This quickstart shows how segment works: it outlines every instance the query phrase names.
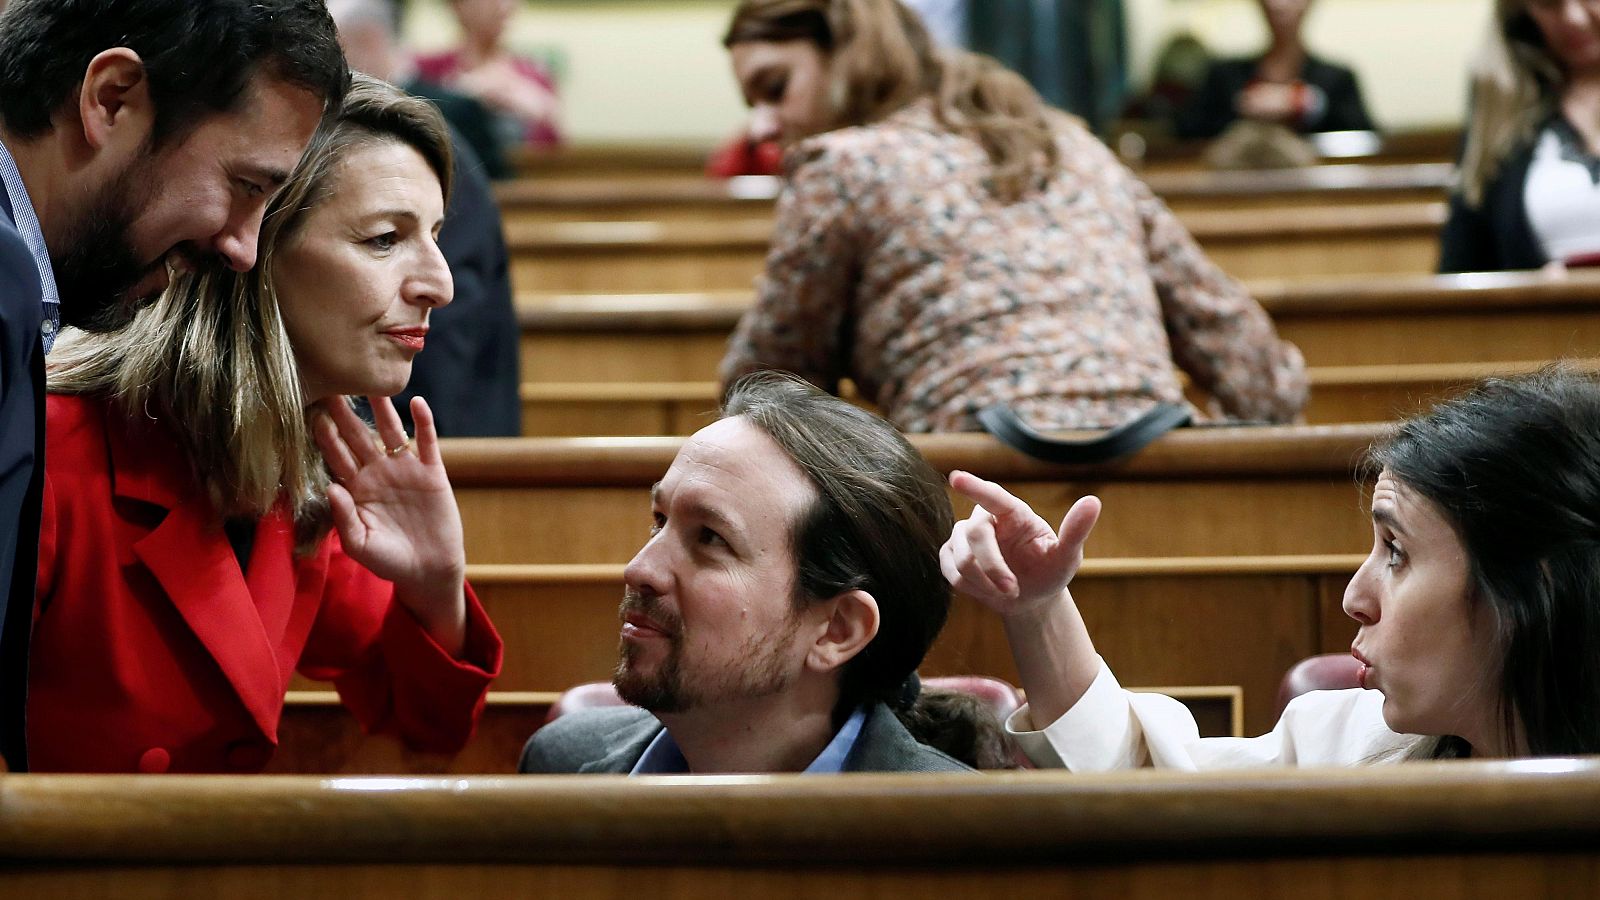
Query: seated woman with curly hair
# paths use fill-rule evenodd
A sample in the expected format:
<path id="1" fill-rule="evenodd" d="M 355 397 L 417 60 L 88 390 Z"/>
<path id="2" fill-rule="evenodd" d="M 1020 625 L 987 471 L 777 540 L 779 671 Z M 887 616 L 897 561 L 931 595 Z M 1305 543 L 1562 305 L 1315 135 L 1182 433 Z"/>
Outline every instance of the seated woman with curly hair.
<path id="1" fill-rule="evenodd" d="M 846 377 L 896 425 L 907 431 L 976 431 L 978 410 L 1007 403 L 1027 424 L 1040 429 L 1106 428 L 1184 399 L 1178 368 L 1215 399 L 1219 417 L 1284 423 L 1298 416 L 1308 393 L 1303 360 L 1241 286 L 1210 262 L 1171 212 L 1079 122 L 1047 106 L 1021 78 L 989 59 L 959 50 L 937 51 L 917 16 L 896 0 L 743 0 L 724 38 L 751 115 L 751 136 L 788 145 L 773 240 L 754 307 L 738 326 L 721 366 L 724 385 L 760 368 L 790 371 L 831 392 Z"/>

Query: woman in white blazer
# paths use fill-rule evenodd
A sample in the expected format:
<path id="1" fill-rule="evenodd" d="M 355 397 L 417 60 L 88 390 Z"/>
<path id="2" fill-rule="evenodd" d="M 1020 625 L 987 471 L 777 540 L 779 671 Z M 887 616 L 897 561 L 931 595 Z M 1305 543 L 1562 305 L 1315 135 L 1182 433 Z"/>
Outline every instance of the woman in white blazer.
<path id="1" fill-rule="evenodd" d="M 1201 738 L 1185 706 L 1165 696 L 1124 692 L 1096 650 L 1068 589 L 1101 506 L 1098 498 L 1084 497 L 1055 529 L 1001 487 L 964 472 L 952 472 L 951 485 L 978 504 L 971 517 L 957 524 L 940 557 L 952 585 L 1000 613 L 1029 700 L 1006 724 L 1035 765 L 1089 771 L 1149 766 L 1196 769 L 1258 765 L 1353 765 L 1421 758 L 1537 756 L 1600 753 L 1600 418 L 1600 382 L 1591 376 L 1555 368 L 1532 376 L 1492 380 L 1401 425 L 1366 454 L 1365 475 L 1376 478 L 1372 496 L 1373 548 L 1345 591 L 1343 610 L 1361 625 L 1351 651 L 1360 663 L 1361 689 L 1314 692 L 1293 700 L 1271 733 L 1255 738 Z"/>

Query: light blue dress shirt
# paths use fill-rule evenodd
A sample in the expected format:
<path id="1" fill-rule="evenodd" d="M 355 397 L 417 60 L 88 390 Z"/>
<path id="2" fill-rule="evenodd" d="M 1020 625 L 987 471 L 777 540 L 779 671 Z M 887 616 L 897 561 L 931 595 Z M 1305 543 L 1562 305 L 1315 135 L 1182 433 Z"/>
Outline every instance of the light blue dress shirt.
<path id="1" fill-rule="evenodd" d="M 13 219 L 24 242 L 34 259 L 41 282 L 44 313 L 41 329 L 44 351 L 49 352 L 60 326 L 59 294 L 53 274 L 53 269 L 38 219 L 15 161 L 3 143 L 0 143 L 0 178 L 12 205 Z"/>
<path id="2" fill-rule="evenodd" d="M 867 713 L 866 706 L 856 710 L 834 736 L 830 742 L 801 774 L 836 774 L 843 771 L 843 766 L 860 735 Z M 689 774 L 688 765 L 678 745 L 665 728 L 651 741 L 629 775 L 644 775 Z"/>

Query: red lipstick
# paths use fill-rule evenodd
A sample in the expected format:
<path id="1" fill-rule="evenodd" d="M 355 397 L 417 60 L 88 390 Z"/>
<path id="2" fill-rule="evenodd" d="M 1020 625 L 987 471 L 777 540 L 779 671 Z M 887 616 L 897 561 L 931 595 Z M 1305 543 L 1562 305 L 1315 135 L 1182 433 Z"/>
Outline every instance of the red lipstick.
<path id="1" fill-rule="evenodd" d="M 419 353 L 424 347 L 426 336 L 429 330 L 427 326 L 415 326 L 390 329 L 383 332 L 385 336 L 405 348 Z"/>

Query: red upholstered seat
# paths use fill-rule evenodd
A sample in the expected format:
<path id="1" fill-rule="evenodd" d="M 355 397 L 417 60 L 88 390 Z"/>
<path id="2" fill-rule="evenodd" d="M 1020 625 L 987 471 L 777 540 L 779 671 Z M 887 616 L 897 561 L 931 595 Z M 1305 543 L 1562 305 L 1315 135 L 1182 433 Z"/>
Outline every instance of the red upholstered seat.
<path id="1" fill-rule="evenodd" d="M 970 694 L 984 702 L 1002 724 L 1023 702 L 1019 691 L 1006 681 L 986 676 L 964 675 L 956 676 L 930 677 L 924 680 L 924 687 L 928 689 L 941 690 Z"/>
<path id="2" fill-rule="evenodd" d="M 1292 666 L 1281 681 L 1277 699 L 1277 714 L 1280 715 L 1291 700 L 1300 695 L 1315 690 L 1339 690 L 1359 687 L 1357 674 L 1361 664 L 1349 653 L 1334 653 L 1309 657 Z"/>

